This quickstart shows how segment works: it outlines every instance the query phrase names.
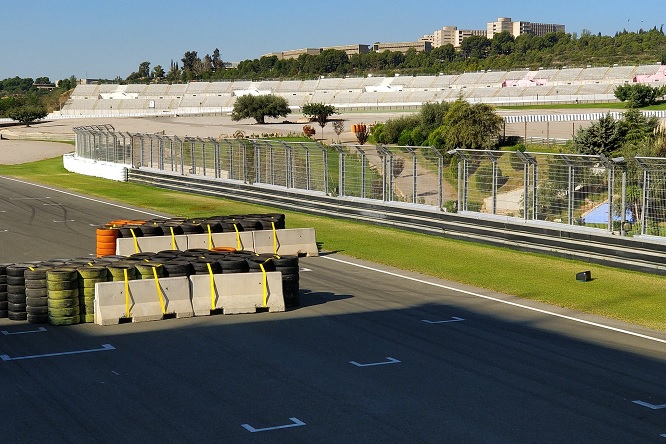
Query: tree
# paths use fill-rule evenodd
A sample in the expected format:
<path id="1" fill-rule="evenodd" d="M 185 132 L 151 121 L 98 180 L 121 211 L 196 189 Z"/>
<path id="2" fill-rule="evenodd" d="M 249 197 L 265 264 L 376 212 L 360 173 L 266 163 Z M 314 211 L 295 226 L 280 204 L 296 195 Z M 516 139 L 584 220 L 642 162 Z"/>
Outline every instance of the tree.
<path id="1" fill-rule="evenodd" d="M 323 137 L 323 130 L 327 123 L 328 119 L 331 115 L 339 114 L 335 107 L 331 105 L 327 105 L 323 103 L 310 103 L 302 106 L 302 113 L 311 120 L 317 121 L 317 122 L 322 129 L 322 139 Z"/>
<path id="2" fill-rule="evenodd" d="M 156 65 L 153 69 L 153 77 L 160 80 L 164 78 L 165 76 L 165 72 L 161 65 Z"/>
<path id="3" fill-rule="evenodd" d="M 627 106 L 630 108 L 639 108 L 655 104 L 658 98 L 666 94 L 666 87 L 653 87 L 649 85 L 638 83 L 617 86 L 614 91 L 615 97 L 622 102 L 627 102 Z"/>
<path id="4" fill-rule="evenodd" d="M 286 100 L 282 97 L 271 95 L 251 95 L 249 94 L 238 97 L 235 102 L 231 116 L 233 121 L 238 121 L 245 118 L 254 118 L 257 124 L 264 124 L 266 116 L 274 118 L 281 117 L 286 117 L 291 111 Z"/>
<path id="5" fill-rule="evenodd" d="M 338 143 L 340 143 L 340 136 L 344 130 L 344 121 L 342 120 L 338 120 L 334 121 L 332 125 L 333 125 L 334 131 L 338 137 Z"/>
<path id="6" fill-rule="evenodd" d="M 480 103 L 472 105 L 462 99 L 458 100 L 450 105 L 445 115 L 443 124 L 431 133 L 428 138 L 428 144 L 447 151 L 456 148 L 479 149 L 492 149 L 496 147 L 497 139 L 501 133 L 503 126 L 503 120 L 490 105 Z"/>
<path id="7" fill-rule="evenodd" d="M 621 148 L 623 141 L 623 129 L 620 123 L 617 121 L 608 113 L 588 127 L 579 129 L 573 139 L 575 148 L 580 154 L 597 155 L 601 154 L 609 156 Z"/>
<path id="8" fill-rule="evenodd" d="M 19 122 L 24 123 L 28 127 L 35 121 L 43 118 L 47 116 L 47 111 L 45 107 L 37 105 L 27 105 L 14 108 L 8 111 L 8 117 Z"/>

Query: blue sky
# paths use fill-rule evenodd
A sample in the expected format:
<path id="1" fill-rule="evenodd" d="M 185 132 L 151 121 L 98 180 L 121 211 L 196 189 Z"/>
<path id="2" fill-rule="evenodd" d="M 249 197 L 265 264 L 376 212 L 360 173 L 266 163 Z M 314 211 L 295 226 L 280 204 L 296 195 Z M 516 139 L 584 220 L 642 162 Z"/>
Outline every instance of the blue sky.
<path id="1" fill-rule="evenodd" d="M 126 77 L 145 61 L 168 68 L 172 60 L 179 62 L 186 51 L 196 51 L 201 58 L 218 47 L 224 62 L 258 58 L 265 53 L 291 49 L 363 43 L 413 41 L 444 26 L 455 26 L 466 29 L 485 29 L 486 22 L 509 16 L 514 20 L 564 24 L 567 32 L 580 34 L 583 29 L 609 36 L 625 28 L 630 31 L 659 27 L 666 21 L 666 0 L 639 0 L 632 3 L 625 0 L 589 1 L 523 1 L 471 0 L 462 2 L 382 0 L 355 1 L 341 0 L 327 2 L 280 0 L 229 1 L 195 0 L 0 0 L 0 79 L 17 76 L 34 78 L 45 76 L 53 81 L 71 76 L 97 78 Z"/>

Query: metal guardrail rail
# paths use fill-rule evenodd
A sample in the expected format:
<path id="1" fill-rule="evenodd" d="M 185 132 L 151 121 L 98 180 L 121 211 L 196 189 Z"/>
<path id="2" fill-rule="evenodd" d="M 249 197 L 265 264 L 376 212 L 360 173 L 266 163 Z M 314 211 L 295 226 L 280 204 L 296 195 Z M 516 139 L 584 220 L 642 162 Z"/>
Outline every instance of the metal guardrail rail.
<path id="1" fill-rule="evenodd" d="M 509 218 L 473 213 L 448 213 L 420 205 L 374 201 L 369 199 L 334 197 L 322 192 L 307 192 L 268 186 L 252 185 L 239 181 L 222 181 L 218 179 L 184 175 L 142 168 L 128 170 L 128 181 L 168 189 L 272 206 L 283 209 L 360 221 L 438 236 L 512 248 L 517 250 L 541 253 L 620 268 L 662 275 L 666 275 L 666 244 L 648 238 L 619 236 L 594 229 L 535 221 L 516 221 Z"/>

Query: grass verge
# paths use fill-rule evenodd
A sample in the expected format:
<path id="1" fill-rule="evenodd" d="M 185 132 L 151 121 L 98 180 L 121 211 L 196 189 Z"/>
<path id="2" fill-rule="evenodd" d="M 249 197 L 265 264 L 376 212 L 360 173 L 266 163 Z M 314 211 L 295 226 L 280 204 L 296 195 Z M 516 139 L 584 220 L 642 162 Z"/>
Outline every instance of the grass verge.
<path id="1" fill-rule="evenodd" d="M 61 158 L 57 158 L 27 164 L 0 166 L 0 174 L 113 200 L 173 215 L 195 217 L 216 214 L 250 213 L 279 211 L 285 213 L 288 227 L 315 227 L 318 241 L 324 249 L 371 261 L 454 281 L 619 320 L 666 332 L 666 318 L 663 314 L 666 296 L 662 289 L 666 282 L 664 277 L 594 265 L 542 255 L 519 252 L 504 248 L 486 246 L 360 223 L 280 210 L 269 206 L 261 206 L 126 183 L 121 183 L 74 174 L 63 169 Z M 575 272 L 590 270 L 594 280 L 586 283 L 575 281 Z"/>

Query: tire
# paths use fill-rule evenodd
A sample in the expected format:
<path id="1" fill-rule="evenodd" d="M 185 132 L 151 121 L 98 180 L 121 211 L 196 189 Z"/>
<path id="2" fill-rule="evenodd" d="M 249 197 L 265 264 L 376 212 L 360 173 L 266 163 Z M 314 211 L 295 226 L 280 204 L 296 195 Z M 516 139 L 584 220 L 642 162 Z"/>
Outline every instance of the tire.
<path id="1" fill-rule="evenodd" d="M 94 323 L 94 314 L 87 314 L 83 315 L 80 315 L 80 322 L 85 323 Z"/>
<path id="2" fill-rule="evenodd" d="M 25 291 L 26 296 L 32 298 L 41 297 L 45 297 L 48 295 L 48 291 L 46 287 L 42 287 L 44 288 L 26 288 Z"/>
<path id="3" fill-rule="evenodd" d="M 198 260 L 192 261 L 192 265 L 194 269 L 196 274 L 209 274 L 208 266 L 209 264 L 213 274 L 217 274 L 222 273 L 222 268 L 218 261 L 210 259 L 211 260 Z"/>
<path id="4" fill-rule="evenodd" d="M 54 300 L 71 299 L 79 297 L 79 292 L 78 288 L 75 290 L 56 290 L 48 291 L 48 300 Z"/>
<path id="5" fill-rule="evenodd" d="M 19 277 L 23 278 L 25 270 L 30 268 L 33 265 L 27 264 L 13 264 L 6 267 L 6 273 L 7 277 Z"/>
<path id="6" fill-rule="evenodd" d="M 0 292 L 0 302 L 5 301 L 7 301 L 8 294 L 5 290 L 5 292 Z"/>
<path id="7" fill-rule="evenodd" d="M 93 287 L 85 287 L 79 289 L 79 297 L 87 297 L 94 298 L 95 296 L 95 288 Z"/>
<path id="8" fill-rule="evenodd" d="M 299 264 L 299 257 L 295 255 L 289 255 L 281 256 L 277 255 L 273 257 L 273 261 L 278 268 L 283 267 L 293 267 L 298 268 Z"/>
<path id="9" fill-rule="evenodd" d="M 50 309 L 56 309 L 71 308 L 79 305 L 80 303 L 79 298 L 70 298 L 64 299 L 59 300 L 49 299 L 46 306 Z"/>
<path id="10" fill-rule="evenodd" d="M 32 289 L 41 288 L 45 288 L 47 287 L 47 283 L 46 279 L 26 279 L 25 282 L 25 287 L 26 289 L 30 288 Z"/>
<path id="11" fill-rule="evenodd" d="M 49 315 L 48 320 L 49 324 L 59 326 L 70 325 L 74 325 L 80 323 L 80 316 L 60 317 Z"/>
<path id="12" fill-rule="evenodd" d="M 17 286 L 24 286 L 25 284 L 25 279 L 23 276 L 19 277 L 15 276 L 7 276 L 7 284 Z"/>
<path id="13" fill-rule="evenodd" d="M 8 294 L 7 301 L 7 302 L 17 304 L 25 304 L 26 302 L 26 295 L 24 294 Z"/>
<path id="14" fill-rule="evenodd" d="M 8 302 L 8 310 L 12 312 L 26 312 L 26 305 L 25 301 L 22 303 L 18 303 Z"/>
<path id="15" fill-rule="evenodd" d="M 8 285 L 7 288 L 7 293 L 10 294 L 25 294 L 26 290 L 24 286 L 20 285 Z"/>
<path id="16" fill-rule="evenodd" d="M 50 267 L 43 267 L 43 266 L 39 268 L 27 269 L 24 272 L 24 278 L 27 280 L 45 280 L 47 276 L 47 272 Z"/>
<path id="17" fill-rule="evenodd" d="M 88 267 L 78 269 L 79 276 L 84 279 L 102 279 L 106 280 L 108 276 L 108 270 L 106 267 L 96 266 Z"/>
<path id="18" fill-rule="evenodd" d="M 282 277 L 283 287 L 285 283 L 293 283 L 298 284 L 300 279 L 300 278 L 298 274 L 283 274 Z"/>
<path id="19" fill-rule="evenodd" d="M 75 269 L 67 268 L 61 268 L 59 269 L 47 270 L 47 281 L 53 282 L 60 281 L 69 281 L 74 280 L 78 278 L 78 274 Z"/>
<path id="20" fill-rule="evenodd" d="M 54 291 L 63 290 L 67 290 L 78 289 L 78 280 L 71 280 L 67 281 L 47 281 L 47 288 L 49 291 L 56 290 Z"/>
<path id="21" fill-rule="evenodd" d="M 277 266 L 275 270 L 280 272 L 284 275 L 298 275 L 299 273 L 299 268 L 298 266 L 294 267 L 283 267 Z"/>
<path id="22" fill-rule="evenodd" d="M 27 307 L 32 307 L 47 306 L 48 304 L 48 298 L 44 296 L 45 297 L 27 297 L 26 299 L 26 303 Z"/>
<path id="23" fill-rule="evenodd" d="M 54 317 L 71 317 L 80 315 L 80 308 L 77 303 L 77 305 L 73 307 L 59 308 L 49 308 L 48 310 L 49 316 Z"/>
<path id="24" fill-rule="evenodd" d="M 27 312 L 13 312 L 8 310 L 7 312 L 7 316 L 10 320 L 17 321 L 27 320 Z"/>
<path id="25" fill-rule="evenodd" d="M 8 318 L 8 311 L 6 310 L 0 310 L 0 318 Z"/>
<path id="26" fill-rule="evenodd" d="M 28 313 L 27 315 L 27 319 L 30 324 L 43 324 L 48 323 L 48 315 L 46 314 L 32 314 Z"/>
<path id="27" fill-rule="evenodd" d="M 48 315 L 49 308 L 46 306 L 26 306 L 26 312 L 30 315 L 44 315 L 44 316 Z"/>
<path id="28" fill-rule="evenodd" d="M 0 301 L 0 311 L 4 310 L 4 311 L 8 310 L 8 301 Z"/>

